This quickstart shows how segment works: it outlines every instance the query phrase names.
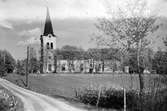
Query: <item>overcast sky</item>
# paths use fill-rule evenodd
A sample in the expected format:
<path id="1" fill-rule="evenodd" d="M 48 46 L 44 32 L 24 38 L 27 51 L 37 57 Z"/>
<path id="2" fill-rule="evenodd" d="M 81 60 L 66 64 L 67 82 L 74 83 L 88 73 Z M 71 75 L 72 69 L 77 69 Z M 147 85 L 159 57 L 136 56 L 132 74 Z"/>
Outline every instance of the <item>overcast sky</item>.
<path id="1" fill-rule="evenodd" d="M 90 47 L 94 47 L 96 45 L 90 41 L 91 36 L 96 30 L 95 25 L 97 18 L 108 17 L 108 9 L 109 7 L 114 10 L 119 6 L 121 7 L 127 0 L 0 0 L 0 49 L 5 49 L 12 53 L 13 56 L 17 59 L 21 58 L 25 58 L 26 52 L 26 47 L 27 43 L 35 44 L 39 44 L 39 38 L 43 31 L 43 26 L 46 14 L 46 6 L 50 7 L 49 8 L 55 35 L 58 35 L 57 42 L 57 48 L 67 44 L 70 45 L 75 45 L 86 49 Z M 151 12 L 152 12 L 159 16 L 167 17 L 167 0 L 147 0 L 148 6 Z"/>

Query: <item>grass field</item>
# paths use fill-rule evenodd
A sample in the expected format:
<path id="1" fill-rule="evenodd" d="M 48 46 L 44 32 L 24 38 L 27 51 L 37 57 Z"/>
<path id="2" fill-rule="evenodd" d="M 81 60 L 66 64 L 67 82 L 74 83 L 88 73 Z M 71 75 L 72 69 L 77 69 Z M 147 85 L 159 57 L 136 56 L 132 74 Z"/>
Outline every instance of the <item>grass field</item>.
<path id="1" fill-rule="evenodd" d="M 97 111 L 95 110 L 102 111 L 108 111 L 108 110 L 109 109 L 100 109 L 89 105 L 85 105 L 79 102 L 76 98 L 75 94 L 75 90 L 86 88 L 90 87 L 95 88 L 103 87 L 110 88 L 112 87 L 120 89 L 121 88 L 126 88 L 126 90 L 132 90 L 130 89 L 139 90 L 139 82 L 138 75 L 117 74 L 44 74 L 40 75 L 35 74 L 31 74 L 30 76 L 29 74 L 29 89 L 34 91 L 40 93 L 57 98 L 69 101 L 69 102 L 77 107 L 83 107 L 87 109 L 89 109 L 89 111 Z M 167 86 L 162 82 L 166 81 L 163 76 L 157 75 L 144 75 L 144 78 L 145 90 L 153 91 L 158 88 L 159 89 L 160 89 Z M 4 78 L 22 87 L 25 87 L 25 76 L 22 76 L 14 74 L 9 74 Z M 110 111 L 112 110 L 110 108 L 109 111 Z"/>
<path id="2" fill-rule="evenodd" d="M 92 75 L 88 74 L 44 74 L 42 75 L 29 75 L 29 85 L 31 90 L 41 93 L 51 96 L 58 96 L 68 98 L 74 98 L 75 94 L 75 90 L 80 88 L 91 87 L 95 88 L 104 87 L 114 87 L 119 89 L 124 87 L 128 90 L 132 89 L 139 90 L 139 84 L 138 75 L 132 75 L 132 76 L 124 74 L 96 74 Z M 159 75 L 144 75 L 145 87 L 147 89 L 156 88 L 156 87 L 160 88 L 164 86 L 163 84 L 159 82 L 157 78 L 161 78 L 160 77 Z M 10 74 L 5 78 L 8 80 L 12 82 L 21 86 L 22 84 L 21 80 L 25 81 L 25 77 L 14 74 Z"/>

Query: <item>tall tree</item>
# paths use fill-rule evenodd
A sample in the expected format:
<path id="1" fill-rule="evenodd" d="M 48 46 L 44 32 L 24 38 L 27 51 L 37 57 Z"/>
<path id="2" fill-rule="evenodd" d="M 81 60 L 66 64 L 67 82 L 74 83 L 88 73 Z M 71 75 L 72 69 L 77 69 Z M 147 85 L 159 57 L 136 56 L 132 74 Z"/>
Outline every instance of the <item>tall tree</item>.
<path id="1" fill-rule="evenodd" d="M 31 73 L 37 73 L 40 69 L 40 65 L 38 60 L 36 59 L 38 58 L 33 57 L 31 58 L 30 58 L 29 62 L 30 66 L 29 71 Z"/>
<path id="2" fill-rule="evenodd" d="M 4 76 L 6 68 L 5 67 L 4 55 L 3 54 L 1 50 L 0 53 L 0 77 L 3 76 Z"/>
<path id="3" fill-rule="evenodd" d="M 75 46 L 66 45 L 62 47 L 60 51 L 59 49 L 59 55 L 60 55 L 64 58 L 62 59 L 70 60 L 79 59 L 83 59 L 84 50 L 81 48 L 79 48 Z"/>
<path id="4" fill-rule="evenodd" d="M 31 47 L 29 49 L 29 72 L 32 73 L 37 73 L 40 69 L 40 65 L 38 59 L 37 61 L 37 56 L 35 48 Z"/>
<path id="5" fill-rule="evenodd" d="M 156 70 L 157 73 L 160 74 L 167 74 L 167 52 L 159 50 L 159 52 L 158 50 L 154 56 L 153 65 L 153 69 Z"/>
<path id="6" fill-rule="evenodd" d="M 153 65 L 154 71 L 155 69 L 157 73 L 160 74 L 167 74 L 167 50 L 165 50 L 163 51 L 159 49 L 154 56 Z M 163 38 L 164 45 L 167 47 L 167 36 Z M 166 77 L 165 75 L 164 77 Z"/>
<path id="7" fill-rule="evenodd" d="M 14 71 L 16 63 L 14 58 L 13 57 L 8 51 L 4 50 L 5 51 L 0 51 L 0 64 L 1 68 L 0 68 L 2 76 L 3 74 L 4 73 L 12 73 Z"/>
<path id="8" fill-rule="evenodd" d="M 112 16 L 111 18 L 107 18 L 99 19 L 99 23 L 96 24 L 97 30 L 98 28 L 101 33 L 101 35 L 96 37 L 96 39 L 95 39 L 99 44 L 104 45 L 110 47 L 115 47 L 119 48 L 121 53 L 120 53 L 122 57 L 122 61 L 125 60 L 126 57 L 129 57 L 129 49 L 134 48 L 136 51 L 137 64 L 139 76 L 140 88 L 140 97 L 142 97 L 143 90 L 144 86 L 144 83 L 141 71 L 140 72 L 140 68 L 141 64 L 140 65 L 141 51 L 142 51 L 148 46 L 149 42 L 147 38 L 149 34 L 153 33 L 159 27 L 154 25 L 156 21 L 156 17 L 149 15 L 147 9 L 147 5 L 145 1 L 143 0 L 132 0 L 126 4 L 125 9 L 123 9 L 119 8 L 118 11 L 117 15 Z M 142 106 L 141 109 L 142 111 Z"/>
<path id="9" fill-rule="evenodd" d="M 16 73 L 21 75 L 25 75 L 26 70 L 25 72 L 25 66 L 26 68 L 24 61 L 22 60 L 17 60 L 16 67 Z"/>

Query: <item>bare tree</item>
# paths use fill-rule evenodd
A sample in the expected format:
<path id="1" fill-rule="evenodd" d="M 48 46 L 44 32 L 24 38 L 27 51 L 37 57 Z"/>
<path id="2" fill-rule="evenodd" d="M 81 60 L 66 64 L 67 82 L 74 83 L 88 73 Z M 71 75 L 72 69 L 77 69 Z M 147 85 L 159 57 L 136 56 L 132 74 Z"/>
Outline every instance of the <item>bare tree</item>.
<path id="1" fill-rule="evenodd" d="M 136 49 L 137 53 L 136 55 L 137 59 L 138 72 L 139 76 L 140 92 L 140 97 L 142 97 L 142 95 L 144 87 L 144 82 L 142 74 L 142 72 L 140 69 L 140 58 L 142 53 L 141 53 L 149 44 L 149 40 L 147 39 L 148 35 L 153 33 L 154 31 L 158 29 L 158 26 L 155 26 L 156 18 L 155 16 L 151 16 L 148 12 L 147 7 L 147 3 L 143 0 L 131 0 L 131 3 L 130 1 L 126 4 L 124 9 L 118 8 L 118 13 L 113 15 L 111 16 L 113 17 L 100 19 L 96 25 L 97 29 L 101 32 L 100 35 L 96 36 L 96 39 L 95 39 L 98 44 L 103 45 L 109 47 L 115 47 L 120 49 L 122 60 L 122 64 L 124 59 L 128 59 L 129 55 L 129 49 L 132 48 Z M 112 14 L 114 13 L 109 13 Z"/>

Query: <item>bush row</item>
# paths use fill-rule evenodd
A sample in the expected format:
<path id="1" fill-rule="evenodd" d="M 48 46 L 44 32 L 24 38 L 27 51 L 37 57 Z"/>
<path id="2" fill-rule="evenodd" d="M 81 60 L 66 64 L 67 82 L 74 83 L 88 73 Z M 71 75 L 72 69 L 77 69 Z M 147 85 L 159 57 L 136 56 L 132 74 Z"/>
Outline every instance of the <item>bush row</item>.
<path id="1" fill-rule="evenodd" d="M 0 111 L 23 111 L 23 105 L 21 101 L 22 100 L 20 100 L 12 94 L 12 93 L 5 89 L 0 86 Z"/>
<path id="2" fill-rule="evenodd" d="M 76 92 L 76 98 L 82 103 L 94 106 L 101 108 L 114 109 L 119 109 L 119 110 L 123 109 L 124 105 L 124 91 L 111 88 L 91 89 L 93 88 L 84 88 L 82 89 L 78 89 L 74 92 Z M 165 91 L 161 91 L 154 93 L 156 94 L 150 93 L 152 92 L 143 93 L 142 98 L 143 101 L 142 102 L 144 110 L 145 111 L 166 111 L 167 107 L 167 89 L 166 91 L 164 90 Z M 140 105 L 140 101 L 139 92 L 134 90 L 131 90 L 126 92 L 126 106 L 129 111 L 139 111 Z"/>

